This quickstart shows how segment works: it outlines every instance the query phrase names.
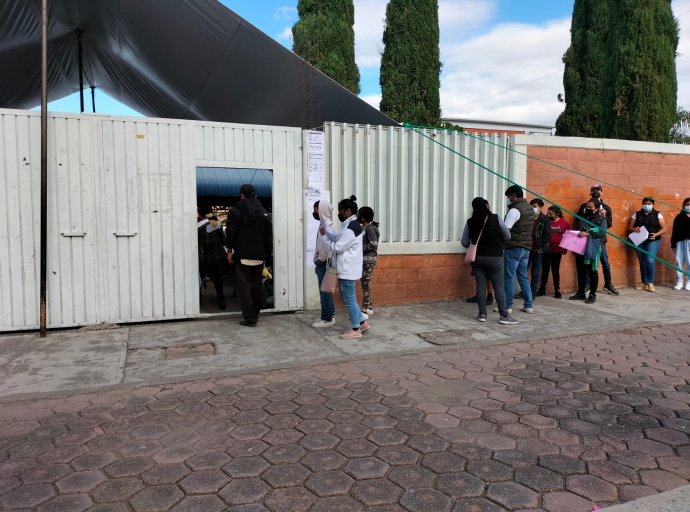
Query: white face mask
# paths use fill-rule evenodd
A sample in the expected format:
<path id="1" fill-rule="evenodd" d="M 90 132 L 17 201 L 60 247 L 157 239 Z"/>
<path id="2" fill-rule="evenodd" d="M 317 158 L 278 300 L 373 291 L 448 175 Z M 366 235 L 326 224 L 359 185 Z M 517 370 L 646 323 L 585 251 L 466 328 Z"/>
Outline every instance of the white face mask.
<path id="1" fill-rule="evenodd" d="M 537 207 L 533 208 L 535 216 L 536 215 L 538 215 L 540 211 L 539 208 L 535 208 Z"/>

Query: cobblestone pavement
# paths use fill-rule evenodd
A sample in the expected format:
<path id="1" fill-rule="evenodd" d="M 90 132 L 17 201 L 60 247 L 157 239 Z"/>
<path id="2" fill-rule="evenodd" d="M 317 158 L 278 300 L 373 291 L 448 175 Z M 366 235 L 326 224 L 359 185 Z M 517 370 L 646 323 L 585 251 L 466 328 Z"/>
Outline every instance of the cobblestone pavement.
<path id="1" fill-rule="evenodd" d="M 164 386 L 0 404 L 0 510 L 121 512 L 125 511 L 355 511 L 493 512 L 507 510 L 545 510 L 551 512 L 588 512 L 597 507 L 627 501 L 687 484 L 690 474 L 690 324 L 595 335 L 436 352 L 291 369 Z"/>

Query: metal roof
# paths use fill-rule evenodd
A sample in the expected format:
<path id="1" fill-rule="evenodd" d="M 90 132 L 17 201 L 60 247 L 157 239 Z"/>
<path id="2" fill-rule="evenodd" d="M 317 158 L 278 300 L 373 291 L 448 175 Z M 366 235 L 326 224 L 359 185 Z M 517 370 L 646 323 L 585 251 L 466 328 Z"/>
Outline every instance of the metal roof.
<path id="1" fill-rule="evenodd" d="M 208 167 L 197 167 L 197 196 L 232 197 L 239 197 L 241 186 L 245 184 L 252 184 L 255 188 L 259 198 L 272 198 L 272 180 L 273 176 L 271 171 L 263 169 L 210 168 Z"/>
<path id="2" fill-rule="evenodd" d="M 77 30 L 83 30 L 83 55 L 85 87 L 94 86 L 120 102 L 148 116 L 248 124 L 299 127 L 314 120 L 392 126 L 395 122 L 313 67 L 216 0 L 49 0 L 48 63 L 49 102 L 79 91 Z M 1 0 L 0 9 L 0 108 L 32 108 L 40 104 L 41 20 L 41 0 Z"/>

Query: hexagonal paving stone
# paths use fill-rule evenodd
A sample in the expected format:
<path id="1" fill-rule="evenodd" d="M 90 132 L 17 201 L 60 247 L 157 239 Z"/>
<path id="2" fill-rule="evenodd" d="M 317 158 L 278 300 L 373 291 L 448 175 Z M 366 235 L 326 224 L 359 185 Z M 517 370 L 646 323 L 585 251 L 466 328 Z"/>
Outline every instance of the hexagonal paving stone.
<path id="1" fill-rule="evenodd" d="M 496 450 L 508 450 L 516 448 L 516 442 L 512 439 L 502 435 L 490 434 L 488 435 L 483 435 L 478 437 L 476 442 L 480 445 L 495 451 Z"/>
<path id="2" fill-rule="evenodd" d="M 540 493 L 562 490 L 564 485 L 563 477 L 556 473 L 544 468 L 535 466 L 521 468 L 516 470 L 514 481 L 528 487 Z"/>
<path id="3" fill-rule="evenodd" d="M 446 452 L 442 452 L 440 453 L 431 453 L 425 455 L 422 461 L 422 465 L 437 474 L 446 473 L 454 473 L 464 471 L 466 460 L 454 454 Z"/>
<path id="4" fill-rule="evenodd" d="M 615 486 L 599 478 L 589 475 L 574 475 L 568 477 L 566 484 L 567 490 L 574 493 L 596 502 L 601 502 L 616 501 L 618 498 L 618 493 Z"/>
<path id="5" fill-rule="evenodd" d="M 502 450 L 494 453 L 493 458 L 498 461 L 508 465 L 514 468 L 518 468 L 527 466 L 536 465 L 538 461 L 538 457 L 534 454 L 520 450 Z"/>
<path id="6" fill-rule="evenodd" d="M 336 449 L 339 452 L 349 458 L 356 457 L 365 457 L 373 455 L 377 451 L 377 446 L 370 442 L 364 439 L 355 439 L 341 442 Z"/>
<path id="7" fill-rule="evenodd" d="M 487 460 L 492 458 L 493 452 L 488 448 L 471 443 L 461 443 L 452 445 L 451 452 L 456 454 L 467 460 Z"/>
<path id="8" fill-rule="evenodd" d="M 65 464 L 53 464 L 49 465 L 44 465 L 28 470 L 20 475 L 24 484 L 43 483 L 53 483 L 63 478 L 72 472 L 70 468 Z M 4 489 L 0 485 L 0 495 L 12 489 Z"/>
<path id="9" fill-rule="evenodd" d="M 142 489 L 144 485 L 137 477 L 129 477 L 127 478 L 108 480 L 102 484 L 93 491 L 92 495 L 96 503 L 108 503 L 126 501 Z"/>
<path id="10" fill-rule="evenodd" d="M 42 505 L 35 510 L 38 512 L 61 512 L 65 511 L 74 512 L 82 512 L 92 508 L 93 502 L 89 496 L 84 494 L 79 495 L 73 495 L 57 496 Z"/>
<path id="11" fill-rule="evenodd" d="M 311 512 L 360 512 L 362 509 L 362 504 L 349 497 L 341 496 L 335 497 L 323 498 L 318 501 L 310 511 Z"/>
<path id="12" fill-rule="evenodd" d="M 115 462 L 105 468 L 105 471 L 110 477 L 117 478 L 129 476 L 136 476 L 142 474 L 153 466 L 153 463 L 148 459 L 144 457 L 130 457 Z"/>
<path id="13" fill-rule="evenodd" d="M 542 497 L 542 507 L 548 512 L 562 512 L 567 510 L 569 512 L 592 512 L 594 504 L 590 501 L 575 494 L 568 492 L 554 492 L 546 494 Z"/>
<path id="14" fill-rule="evenodd" d="M 81 472 L 73 473 L 58 481 L 56 485 L 61 494 L 84 493 L 90 492 L 107 479 L 101 471 L 88 471 L 86 472 Z"/>
<path id="15" fill-rule="evenodd" d="M 583 461 L 559 454 L 547 454 L 539 457 L 539 465 L 562 475 L 568 475 L 585 473 L 586 471 L 585 463 Z"/>
<path id="16" fill-rule="evenodd" d="M 30 485 L 25 485 L 9 492 L 0 498 L 0 502 L 6 510 L 19 509 L 26 509 L 38 506 L 53 497 L 55 493 L 52 486 L 48 484 L 32 484 Z"/>
<path id="17" fill-rule="evenodd" d="M 176 485 L 165 485 L 161 486 L 149 487 L 143 490 L 133 497 L 130 502 L 136 512 L 152 511 L 165 511 L 171 508 L 185 496 Z"/>
<path id="18" fill-rule="evenodd" d="M 228 482 L 228 478 L 221 470 L 205 470 L 203 471 L 196 471 L 192 473 L 179 482 L 180 487 L 184 490 L 186 494 L 208 494 L 216 492 L 224 486 Z"/>
<path id="19" fill-rule="evenodd" d="M 210 496 L 198 496 L 186 497 L 172 509 L 172 512 L 222 512 L 227 509 L 225 503 L 216 496 L 208 495 Z"/>
<path id="20" fill-rule="evenodd" d="M 405 465 L 414 464 L 418 461 L 420 457 L 419 453 L 405 446 L 386 446 L 388 447 L 383 447 L 376 451 L 376 457 L 391 465 Z"/>
<path id="21" fill-rule="evenodd" d="M 679 431 L 661 427 L 662 428 L 653 428 L 645 431 L 647 437 L 652 440 L 672 446 L 678 446 L 688 444 L 688 436 L 682 432 Z"/>
<path id="22" fill-rule="evenodd" d="M 336 447 L 340 441 L 338 438 L 328 433 L 313 433 L 307 435 L 300 440 L 300 444 L 310 451 L 323 450 L 330 450 Z"/>
<path id="23" fill-rule="evenodd" d="M 370 429 L 357 423 L 346 423 L 337 425 L 329 433 L 343 440 L 364 439 L 371 432 Z"/>
<path id="24" fill-rule="evenodd" d="M 196 471 L 203 470 L 218 469 L 228 463 L 231 459 L 227 454 L 221 451 L 213 451 L 195 455 L 187 461 L 187 465 L 192 469 Z"/>
<path id="25" fill-rule="evenodd" d="M 372 507 L 396 503 L 402 493 L 401 489 L 389 481 L 383 480 L 370 480 L 358 482 L 352 491 L 353 496 L 367 506 Z"/>
<path id="26" fill-rule="evenodd" d="M 369 428 L 374 429 L 384 429 L 391 428 L 397 425 L 398 420 L 384 414 L 377 415 L 368 416 L 362 420 L 361 424 Z"/>
<path id="27" fill-rule="evenodd" d="M 609 459 L 613 461 L 637 470 L 646 469 L 657 469 L 657 464 L 654 458 L 650 456 L 634 450 L 626 450 L 624 451 L 609 452 Z"/>
<path id="28" fill-rule="evenodd" d="M 282 429 L 278 430 L 273 430 L 262 438 L 263 441 L 271 445 L 292 444 L 298 443 L 304 436 L 304 434 L 294 429 Z"/>
<path id="29" fill-rule="evenodd" d="M 268 484 L 275 488 L 298 486 L 301 485 L 310 477 L 311 473 L 307 468 L 300 464 L 286 464 L 273 466 L 266 471 L 262 477 Z"/>
<path id="30" fill-rule="evenodd" d="M 626 501 L 631 501 L 639 499 L 644 497 L 651 496 L 657 494 L 657 491 L 649 487 L 642 485 L 627 485 L 621 487 L 620 492 L 621 498 Z"/>
<path id="31" fill-rule="evenodd" d="M 402 466 L 393 468 L 388 475 L 388 479 L 404 489 L 414 489 L 426 487 L 433 487 L 433 485 L 436 475 L 426 469 L 419 466 Z"/>
<path id="32" fill-rule="evenodd" d="M 179 481 L 191 472 L 183 463 L 174 463 L 172 464 L 166 464 L 156 465 L 141 476 L 142 480 L 148 485 L 158 485 L 171 484 Z"/>
<path id="33" fill-rule="evenodd" d="M 268 445 L 262 441 L 258 440 L 249 440 L 247 441 L 239 441 L 230 445 L 226 450 L 229 455 L 234 458 L 259 456 L 268 449 Z M 277 447 L 273 449 L 279 450 L 282 447 Z"/>
<path id="34" fill-rule="evenodd" d="M 448 448 L 449 444 L 448 442 L 435 436 L 416 436 L 408 438 L 406 445 L 421 453 L 425 453 L 440 452 L 444 451 Z"/>
<path id="35" fill-rule="evenodd" d="M 245 457 L 243 458 L 235 459 L 223 467 L 223 471 L 233 478 L 252 478 L 261 475 L 270 465 L 262 457 Z"/>
<path id="36" fill-rule="evenodd" d="M 408 436 L 395 429 L 378 429 L 370 433 L 367 439 L 373 442 L 379 446 L 384 446 L 403 445 L 408 438 Z"/>
<path id="37" fill-rule="evenodd" d="M 530 508 L 535 508 L 538 504 L 539 495 L 533 491 L 515 482 L 501 482 L 490 484 L 487 493 L 487 498 L 491 499 L 509 510 L 525 509 Z"/>
<path id="38" fill-rule="evenodd" d="M 72 467 L 77 471 L 85 471 L 89 470 L 102 469 L 117 460 L 117 458 L 113 452 L 90 452 L 80 457 L 79 457 L 71 462 Z"/>
<path id="39" fill-rule="evenodd" d="M 256 503 L 266 495 L 271 489 L 269 485 L 259 478 L 247 479 L 233 480 L 220 491 L 219 495 L 228 505 L 232 506 Z"/>
<path id="40" fill-rule="evenodd" d="M 486 499 L 480 498 L 473 498 L 469 499 L 464 499 L 457 501 L 453 512 L 505 512 L 504 508 Z"/>
<path id="41" fill-rule="evenodd" d="M 279 464 L 296 463 L 303 457 L 306 452 L 304 448 L 298 445 L 290 444 L 282 445 L 274 446 L 263 452 L 263 457 L 271 463 L 274 464 Z"/>
<path id="42" fill-rule="evenodd" d="M 672 457 L 662 457 L 657 459 L 660 468 L 673 473 L 685 479 L 690 479 L 690 461 L 688 458 Z"/>
<path id="43" fill-rule="evenodd" d="M 315 472 L 335 470 L 340 468 L 345 463 L 346 459 L 345 457 L 334 451 L 329 450 L 325 451 L 313 452 L 307 454 L 301 461 L 302 464 Z"/>
<path id="44" fill-rule="evenodd" d="M 54 440 L 56 446 L 71 445 L 83 445 L 99 436 L 92 429 L 79 429 L 66 432 L 55 437 Z"/>
<path id="45" fill-rule="evenodd" d="M 289 488 L 285 489 L 278 489 L 271 492 L 264 501 L 266 507 L 273 512 L 280 512 L 284 511 L 297 512 L 305 512 L 311 508 L 318 499 L 312 492 L 304 488 Z"/>
<path id="46" fill-rule="evenodd" d="M 670 490 L 682 486 L 687 485 L 688 481 L 672 473 L 661 470 L 640 471 L 640 477 L 642 484 L 661 492 Z"/>
<path id="47" fill-rule="evenodd" d="M 454 499 L 471 498 L 479 497 L 483 494 L 485 486 L 485 482 L 467 473 L 461 473 L 440 475 L 436 481 L 435 487 L 440 491 L 448 495 Z"/>
<path id="48" fill-rule="evenodd" d="M 467 467 L 468 472 L 487 482 L 494 482 L 510 480 L 512 476 L 512 469 L 507 465 L 491 460 L 475 460 L 468 462 Z"/>
<path id="49" fill-rule="evenodd" d="M 342 495 L 347 494 L 354 484 L 354 480 L 344 473 L 339 471 L 331 471 L 329 472 L 322 472 L 314 475 L 307 481 L 306 486 L 319 497 L 324 497 Z"/>
<path id="50" fill-rule="evenodd" d="M 401 505 L 411 512 L 426 512 L 431 510 L 441 512 L 450 512 L 452 506 L 452 502 L 448 497 L 436 490 L 432 489 L 412 489 L 405 492 L 400 501 Z"/>
<path id="51" fill-rule="evenodd" d="M 389 465 L 373 457 L 366 457 L 368 458 L 354 459 L 349 461 L 345 467 L 345 471 L 356 479 L 359 480 L 382 478 L 387 472 L 389 468 Z"/>

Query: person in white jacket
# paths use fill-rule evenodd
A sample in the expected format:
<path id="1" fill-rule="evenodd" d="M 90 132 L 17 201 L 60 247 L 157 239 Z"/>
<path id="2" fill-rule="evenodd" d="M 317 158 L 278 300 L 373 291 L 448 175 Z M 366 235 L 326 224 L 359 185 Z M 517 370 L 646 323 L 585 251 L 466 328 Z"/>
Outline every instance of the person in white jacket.
<path id="1" fill-rule="evenodd" d="M 332 252 L 332 265 L 337 269 L 340 297 L 347 307 L 351 325 L 351 329 L 341 334 L 340 339 L 347 340 L 362 338 L 362 333 L 370 329 L 367 317 L 362 313 L 357 302 L 356 293 L 356 282 L 361 279 L 362 275 L 363 262 L 362 229 L 357 216 L 358 208 L 355 195 L 349 198 L 342 200 L 338 205 L 338 217 L 342 224 L 342 229 L 339 234 L 322 219 L 321 223 L 320 232 L 326 245 Z"/>

